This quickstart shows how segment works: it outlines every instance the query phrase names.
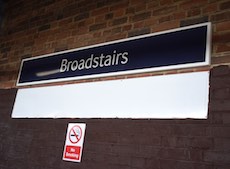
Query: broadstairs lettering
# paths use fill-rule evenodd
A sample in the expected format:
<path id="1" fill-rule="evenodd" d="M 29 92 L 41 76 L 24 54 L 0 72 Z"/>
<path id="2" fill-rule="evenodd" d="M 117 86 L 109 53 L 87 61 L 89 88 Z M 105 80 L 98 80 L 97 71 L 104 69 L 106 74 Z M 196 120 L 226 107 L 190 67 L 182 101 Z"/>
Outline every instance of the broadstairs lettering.
<path id="1" fill-rule="evenodd" d="M 107 66 L 112 66 L 122 64 L 122 65 L 127 64 L 128 60 L 128 52 L 118 53 L 114 49 L 113 54 L 109 55 L 100 54 L 100 56 L 94 56 L 94 54 L 91 54 L 91 56 L 85 60 L 86 59 L 74 60 L 62 59 L 60 68 L 60 72 L 64 72 L 80 70 L 87 69 L 102 67 Z"/>

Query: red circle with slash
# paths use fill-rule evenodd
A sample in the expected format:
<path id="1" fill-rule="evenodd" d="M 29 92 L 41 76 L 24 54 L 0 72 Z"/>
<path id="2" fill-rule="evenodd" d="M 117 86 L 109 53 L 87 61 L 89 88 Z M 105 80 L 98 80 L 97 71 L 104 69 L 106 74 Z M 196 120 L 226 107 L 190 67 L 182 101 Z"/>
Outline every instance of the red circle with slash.
<path id="1" fill-rule="evenodd" d="M 82 136 L 82 130 L 80 126 L 77 125 L 73 126 L 70 130 L 69 135 L 69 139 L 71 143 L 75 144 L 79 142 Z"/>

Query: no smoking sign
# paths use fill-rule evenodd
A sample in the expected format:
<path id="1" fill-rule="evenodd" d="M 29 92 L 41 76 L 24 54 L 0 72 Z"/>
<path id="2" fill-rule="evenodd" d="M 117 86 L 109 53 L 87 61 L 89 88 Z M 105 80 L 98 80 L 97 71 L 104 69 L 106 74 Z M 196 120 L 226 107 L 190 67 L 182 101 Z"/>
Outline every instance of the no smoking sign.
<path id="1" fill-rule="evenodd" d="M 76 162 L 80 162 L 81 160 L 83 146 L 85 130 L 86 126 L 86 124 L 82 123 L 69 123 L 67 131 L 65 144 L 63 156 L 63 160 L 68 161 Z"/>
<path id="2" fill-rule="evenodd" d="M 75 144 L 79 142 L 82 136 L 82 130 L 80 126 L 78 125 L 74 125 L 71 129 L 69 133 L 69 139 L 71 143 Z"/>

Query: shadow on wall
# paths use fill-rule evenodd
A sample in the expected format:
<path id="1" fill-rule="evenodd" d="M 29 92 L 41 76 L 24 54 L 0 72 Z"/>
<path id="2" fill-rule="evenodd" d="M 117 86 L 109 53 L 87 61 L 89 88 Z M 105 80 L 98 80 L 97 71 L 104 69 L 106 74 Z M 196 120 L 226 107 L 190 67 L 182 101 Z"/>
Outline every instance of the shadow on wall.
<path id="1" fill-rule="evenodd" d="M 2 26 L 3 21 L 4 9 L 4 2 L 3 1 L 5 0 L 0 0 L 0 29 Z"/>
<path id="2" fill-rule="evenodd" d="M 229 169 L 230 159 L 230 92 L 229 88 L 230 78 L 230 68 L 227 66 L 220 66 L 212 69 L 210 75 L 210 89 L 209 112 L 208 119 L 203 120 L 187 119 L 184 120 L 176 119 L 165 120 L 161 119 L 139 119 L 135 120 L 129 119 L 35 119 L 12 119 L 10 118 L 17 89 L 0 90 L 0 168 L 3 169 L 41 169 L 62 169 L 66 168 L 71 169 L 99 169 L 153 169 L 180 169 L 184 168 L 189 169 Z M 81 164 L 63 161 L 62 157 L 67 125 L 69 122 L 83 123 L 87 125 Z"/>

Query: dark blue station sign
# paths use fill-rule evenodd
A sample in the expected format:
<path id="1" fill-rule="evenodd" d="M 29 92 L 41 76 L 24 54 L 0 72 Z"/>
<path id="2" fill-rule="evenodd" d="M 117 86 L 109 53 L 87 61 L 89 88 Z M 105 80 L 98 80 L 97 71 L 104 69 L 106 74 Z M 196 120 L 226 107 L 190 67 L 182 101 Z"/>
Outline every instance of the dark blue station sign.
<path id="1" fill-rule="evenodd" d="M 77 49 L 60 52 L 22 60 L 17 85 L 19 86 L 35 84 L 82 79 L 100 77 L 147 72 L 172 69 L 201 66 L 208 65 L 210 61 L 210 23 L 205 23 L 176 29 L 168 31 L 130 38 Z"/>

